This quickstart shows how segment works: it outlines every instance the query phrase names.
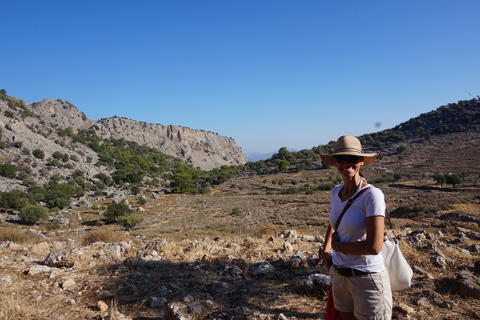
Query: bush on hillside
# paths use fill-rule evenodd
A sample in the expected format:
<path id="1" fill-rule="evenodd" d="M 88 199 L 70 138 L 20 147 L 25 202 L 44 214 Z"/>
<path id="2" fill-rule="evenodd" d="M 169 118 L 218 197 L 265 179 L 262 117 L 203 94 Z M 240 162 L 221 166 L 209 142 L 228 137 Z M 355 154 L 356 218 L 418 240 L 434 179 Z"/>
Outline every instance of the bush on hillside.
<path id="1" fill-rule="evenodd" d="M 65 183 L 59 183 L 55 180 L 51 180 L 44 188 L 45 200 L 49 208 L 57 207 L 61 209 L 70 205 L 71 197 L 80 197 L 85 194 L 81 187 L 69 185 Z"/>
<path id="2" fill-rule="evenodd" d="M 128 216 L 120 216 L 122 217 L 118 217 L 116 222 L 126 228 L 128 232 L 130 230 L 138 224 L 142 222 L 143 222 L 144 219 L 142 217 Z"/>
<path id="3" fill-rule="evenodd" d="M 13 144 L 13 146 L 19 149 L 21 149 L 23 146 L 23 142 L 21 141 L 15 141 Z"/>
<path id="4" fill-rule="evenodd" d="M 40 159 L 44 159 L 45 155 L 44 151 L 40 149 L 36 149 L 33 151 L 33 155 L 37 158 Z"/>
<path id="5" fill-rule="evenodd" d="M 280 194 L 298 194 L 298 189 L 294 187 L 290 187 L 290 188 L 280 191 Z"/>
<path id="6" fill-rule="evenodd" d="M 40 205 L 27 205 L 21 209 L 20 215 L 19 217 L 21 221 L 28 223 L 36 223 L 42 220 L 47 220 L 48 218 L 48 209 Z"/>
<path id="7" fill-rule="evenodd" d="M 449 174 L 445 175 L 445 181 L 447 184 L 451 184 L 454 187 L 462 182 L 462 176 L 459 174 L 454 174 L 448 175 Z"/>
<path id="8" fill-rule="evenodd" d="M 20 190 L 12 190 L 14 191 L 0 193 L 0 208 L 5 209 L 10 209 L 19 211 L 24 207 L 28 205 L 35 204 L 35 202 L 32 196 Z"/>
<path id="9" fill-rule="evenodd" d="M 6 163 L 4 164 L 0 164 L 0 176 L 13 179 L 16 178 L 18 167 L 12 164 Z"/>
<path id="10" fill-rule="evenodd" d="M 124 216 L 129 216 L 132 211 L 129 206 L 125 201 L 126 200 L 123 200 L 119 203 L 113 203 L 108 205 L 105 213 L 104 216 L 107 221 L 113 222 L 117 221 L 118 218 Z"/>
<path id="11" fill-rule="evenodd" d="M 8 110 L 7 109 L 4 113 L 5 116 L 10 118 L 14 118 L 14 113 L 12 111 Z"/>

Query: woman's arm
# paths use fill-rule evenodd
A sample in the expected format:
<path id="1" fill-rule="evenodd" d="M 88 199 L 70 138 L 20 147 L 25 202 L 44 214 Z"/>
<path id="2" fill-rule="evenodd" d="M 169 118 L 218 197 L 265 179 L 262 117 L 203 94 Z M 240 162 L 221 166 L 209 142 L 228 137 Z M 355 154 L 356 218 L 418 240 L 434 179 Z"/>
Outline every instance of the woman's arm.
<path id="1" fill-rule="evenodd" d="M 376 255 L 380 253 L 382 249 L 383 245 L 384 237 L 384 216 L 375 216 L 371 217 L 366 217 L 366 229 L 367 235 L 366 240 L 357 242 L 338 242 L 338 238 L 335 233 L 331 237 L 331 247 L 335 250 L 344 253 L 359 255 Z"/>
<path id="2" fill-rule="evenodd" d="M 327 268 L 328 269 L 329 269 L 332 263 L 332 258 L 330 254 L 330 252 L 332 248 L 332 240 L 333 228 L 329 225 L 326 232 L 325 238 L 325 242 L 323 248 L 320 248 L 320 254 L 322 257 Z"/>

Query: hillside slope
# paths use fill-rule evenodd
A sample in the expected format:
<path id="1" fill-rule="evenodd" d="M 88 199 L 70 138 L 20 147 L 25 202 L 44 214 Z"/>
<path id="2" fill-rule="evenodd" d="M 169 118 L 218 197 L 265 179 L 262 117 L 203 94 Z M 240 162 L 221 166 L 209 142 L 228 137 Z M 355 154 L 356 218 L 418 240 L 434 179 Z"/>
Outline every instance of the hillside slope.
<path id="1" fill-rule="evenodd" d="M 478 173 L 477 164 L 480 159 L 479 151 L 480 149 L 480 102 L 477 98 L 466 101 L 461 101 L 442 106 L 437 109 L 401 123 L 393 128 L 373 133 L 364 134 L 358 137 L 362 143 L 364 151 L 376 152 L 379 156 L 372 167 L 387 173 L 400 172 L 408 174 L 424 175 L 438 172 L 444 174 L 459 172 Z M 333 152 L 336 140 L 326 144 L 296 152 L 281 149 L 270 158 L 247 164 L 248 168 L 260 174 L 288 171 L 327 168 L 319 159 L 319 154 Z"/>
<path id="2" fill-rule="evenodd" d="M 58 99 L 45 99 L 39 102 L 29 105 L 25 101 L 3 95 L 0 101 L 0 127 L 4 128 L 3 133 L 3 140 L 11 142 L 18 141 L 24 142 L 26 148 L 32 149 L 36 144 L 35 140 L 51 140 L 42 144 L 50 144 L 56 141 L 61 145 L 61 140 L 51 128 L 64 129 L 71 128 L 75 134 L 80 130 L 94 130 L 96 135 L 101 139 L 123 139 L 154 148 L 168 155 L 178 158 L 187 163 L 205 170 L 209 170 L 225 165 L 239 165 L 247 162 L 242 150 L 237 144 L 233 138 L 224 137 L 212 132 L 169 125 L 151 124 L 123 118 L 115 117 L 96 121 L 87 119 L 85 115 L 69 102 Z"/>

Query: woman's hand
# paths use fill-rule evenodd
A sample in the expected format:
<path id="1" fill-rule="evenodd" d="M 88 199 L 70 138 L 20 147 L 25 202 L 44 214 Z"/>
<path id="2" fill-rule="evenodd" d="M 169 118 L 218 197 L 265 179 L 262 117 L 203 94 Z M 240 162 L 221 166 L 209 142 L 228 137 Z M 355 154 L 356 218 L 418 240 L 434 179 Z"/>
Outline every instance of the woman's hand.
<path id="1" fill-rule="evenodd" d="M 336 251 L 338 251 L 338 247 L 337 246 L 339 241 L 338 240 L 338 236 L 336 232 L 333 232 L 332 236 L 332 240 L 331 242 L 332 248 Z"/>
<path id="2" fill-rule="evenodd" d="M 327 267 L 327 270 L 330 269 L 330 268 L 332 264 L 332 257 L 330 253 L 328 252 L 324 252 L 322 249 L 321 255 L 326 267 Z"/>
<path id="3" fill-rule="evenodd" d="M 331 267 L 332 263 L 332 257 L 330 253 L 332 246 L 332 242 L 331 242 L 333 230 L 330 225 L 329 225 L 326 232 L 325 238 L 325 242 L 324 246 L 320 250 L 319 255 L 321 255 L 324 262 L 328 270 Z"/>

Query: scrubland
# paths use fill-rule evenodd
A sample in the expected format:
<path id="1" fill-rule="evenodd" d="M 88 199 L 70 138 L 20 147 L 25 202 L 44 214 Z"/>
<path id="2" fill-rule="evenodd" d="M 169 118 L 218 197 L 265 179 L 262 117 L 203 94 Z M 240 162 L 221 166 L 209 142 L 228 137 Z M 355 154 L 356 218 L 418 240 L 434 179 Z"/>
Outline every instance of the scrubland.
<path id="1" fill-rule="evenodd" d="M 303 282 L 309 274 L 327 273 L 317 254 L 328 223 L 329 190 L 322 191 L 322 185 L 338 182 L 338 177 L 333 169 L 261 176 L 239 177 L 213 189 L 210 195 L 166 194 L 156 199 L 151 197 L 152 190 L 141 190 L 148 201 L 137 214 L 145 220 L 128 232 L 117 225 L 103 223 L 101 210 L 79 205 L 59 214 L 70 220 L 67 226 L 46 222 L 31 226 L 21 224 L 8 212 L 0 228 L 0 241 L 12 241 L 19 246 L 0 248 L 1 276 L 9 275 L 12 281 L 0 287 L 0 313 L 3 319 L 101 319 L 107 317 L 97 309 L 100 300 L 131 319 L 164 319 L 164 306 L 171 301 L 210 302 L 212 311 L 207 319 L 322 319 L 326 304 L 326 290 L 308 291 Z M 420 230 L 439 239 L 436 245 L 415 245 L 406 239 L 400 242 L 405 255 L 415 270 L 413 288 L 394 294 L 394 319 L 479 319 L 480 303 L 476 297 L 462 295 L 452 289 L 457 273 L 462 270 L 473 270 L 480 255 L 472 246 L 479 244 L 480 192 L 478 177 L 472 174 L 459 186 L 442 188 L 431 179 L 415 175 L 392 182 L 379 182 L 374 184 L 384 191 L 396 234 L 403 235 Z M 74 268 L 45 274 L 30 275 L 28 271 L 32 265 L 41 265 L 48 252 L 56 247 L 86 250 L 88 254 L 76 256 Z M 132 243 L 119 259 L 110 259 L 101 254 L 101 244 L 119 242 Z M 261 278 L 248 275 L 249 266 L 262 262 L 270 262 L 275 268 L 275 272 Z M 157 256 L 149 259 L 152 263 L 140 266 L 138 256 L 156 240 L 162 239 Z M 297 241 L 291 241 L 290 248 L 279 235 L 283 230 L 295 230 Z M 382 176 L 381 170 L 373 167 L 364 173 L 372 182 Z M 165 305 L 152 307 L 152 297 L 165 298 Z M 133 209 L 139 208 L 138 196 L 128 196 Z M 88 199 L 108 206 L 111 198 Z M 76 285 L 66 288 L 62 285 L 72 278 Z M 441 255 L 447 262 L 442 265 L 435 261 Z M 302 257 L 294 264 L 291 257 Z M 303 236 L 311 236 L 308 241 L 301 241 Z"/>

